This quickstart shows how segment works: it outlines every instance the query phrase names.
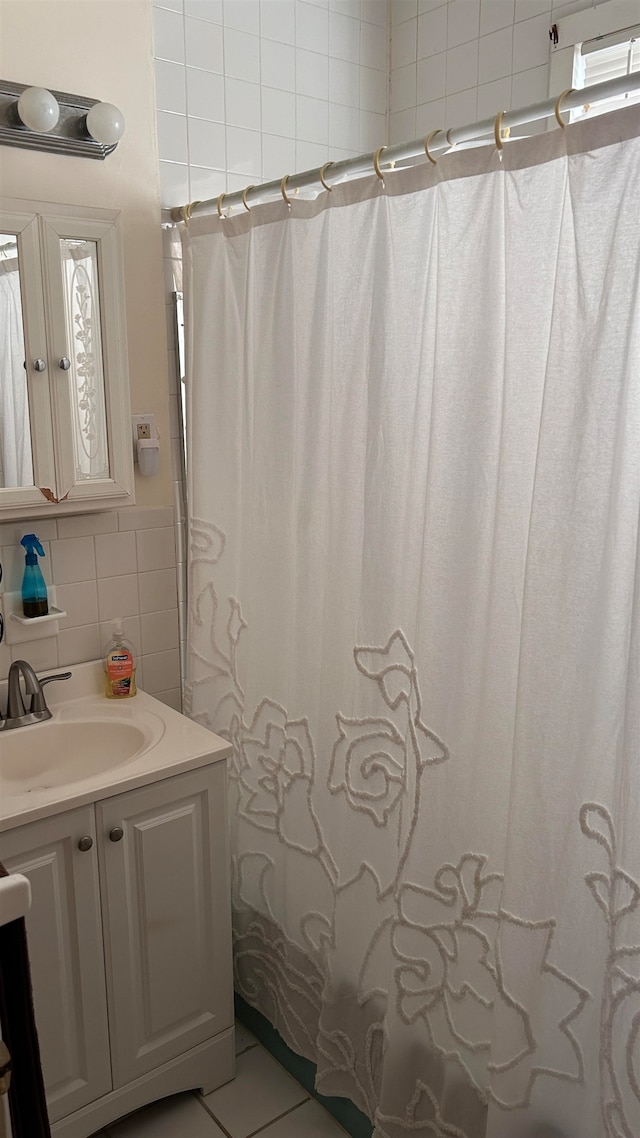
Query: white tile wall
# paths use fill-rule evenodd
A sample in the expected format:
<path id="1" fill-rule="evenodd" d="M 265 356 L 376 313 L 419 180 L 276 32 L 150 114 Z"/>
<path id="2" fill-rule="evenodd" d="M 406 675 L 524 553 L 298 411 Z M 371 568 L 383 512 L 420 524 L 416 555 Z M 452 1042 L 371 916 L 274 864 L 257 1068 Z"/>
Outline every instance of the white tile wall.
<path id="1" fill-rule="evenodd" d="M 0 644 L 0 677 L 6 677 L 11 661 L 24 657 L 36 668 L 55 668 L 99 658 L 111 634 L 111 617 L 122 616 L 125 635 L 133 642 L 138 658 L 137 679 L 140 687 L 178 709 L 180 705 L 180 678 L 176 552 L 173 508 L 131 508 L 119 511 L 32 522 L 28 525 L 40 537 L 46 556 L 39 561 L 47 584 L 55 584 L 57 603 L 68 615 L 61 619 L 58 634 L 24 644 Z M 26 530 L 26 523 L 14 522 L 0 524 L 0 561 L 4 569 L 1 589 L 10 592 L 20 591 L 24 566 L 24 552 L 18 543 Z"/>
<path id="2" fill-rule="evenodd" d="M 153 0 L 159 147 L 163 204 L 169 206 L 242 188 L 251 181 L 267 180 L 329 160 L 349 157 L 386 143 L 417 137 L 438 126 L 458 125 L 547 96 L 550 26 L 558 17 L 604 0 L 374 0 Z M 519 131 L 533 133 L 547 128 L 540 122 Z M 348 114 L 345 108 L 358 109 L 359 116 Z"/>
<path id="3" fill-rule="evenodd" d="M 549 27 L 568 10 L 576 11 L 604 0 L 575 0 L 571 4 L 537 0 L 391 0 L 391 92 L 389 112 L 389 139 L 391 143 L 420 137 L 435 128 L 457 126 L 493 116 L 499 112 L 541 101 L 548 96 L 549 54 Z M 518 128 L 518 134 L 535 133 L 546 129 L 544 122 Z M 413 71 L 417 64 L 414 96 Z"/>
<path id="4" fill-rule="evenodd" d="M 360 154 L 387 142 L 389 0 L 153 0 L 158 134 L 163 206 L 174 206 L 244 188 L 248 183 L 270 180 L 295 171 Z"/>
<path id="5" fill-rule="evenodd" d="M 447 49 L 469 42 L 477 40 L 479 33 L 480 0 L 451 0 L 448 6 L 447 21 Z"/>
<path id="6" fill-rule="evenodd" d="M 261 4 L 261 16 L 260 33 L 263 38 L 293 45 L 296 41 L 295 0 L 272 0 L 272 2 Z"/>

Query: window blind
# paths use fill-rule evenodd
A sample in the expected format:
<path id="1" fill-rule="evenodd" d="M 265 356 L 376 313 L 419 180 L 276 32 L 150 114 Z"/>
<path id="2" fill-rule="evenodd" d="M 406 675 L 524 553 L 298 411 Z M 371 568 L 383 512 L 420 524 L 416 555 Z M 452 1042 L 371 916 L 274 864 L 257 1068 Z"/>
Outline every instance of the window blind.
<path id="1" fill-rule="evenodd" d="M 574 86 L 584 88 L 640 70 L 640 26 L 624 29 L 606 36 L 586 41 L 579 45 L 576 55 L 574 74 Z M 640 92 L 610 99 L 599 104 L 591 110 L 591 115 L 601 114 L 620 106 L 640 101 Z M 571 114 L 572 120 L 581 117 L 586 111 L 579 109 Z"/>

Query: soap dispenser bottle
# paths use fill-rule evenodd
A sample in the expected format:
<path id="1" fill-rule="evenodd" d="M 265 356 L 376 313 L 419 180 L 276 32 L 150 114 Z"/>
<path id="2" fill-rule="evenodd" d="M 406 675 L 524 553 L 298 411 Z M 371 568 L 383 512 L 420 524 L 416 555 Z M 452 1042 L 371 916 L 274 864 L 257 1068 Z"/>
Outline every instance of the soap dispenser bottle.
<path id="1" fill-rule="evenodd" d="M 21 545 L 26 549 L 25 567 L 22 585 L 22 603 L 24 616 L 28 618 L 42 617 L 48 614 L 48 602 L 46 585 L 38 563 L 37 555 L 45 556 L 45 551 L 35 534 L 27 534 L 21 540 Z"/>
<path id="2" fill-rule="evenodd" d="M 105 694 L 107 698 L 118 699 L 134 697 L 137 693 L 135 680 L 136 666 L 135 653 L 132 645 L 124 638 L 121 618 L 115 618 L 112 627 L 112 637 L 106 649 L 104 659 L 105 681 Z"/>

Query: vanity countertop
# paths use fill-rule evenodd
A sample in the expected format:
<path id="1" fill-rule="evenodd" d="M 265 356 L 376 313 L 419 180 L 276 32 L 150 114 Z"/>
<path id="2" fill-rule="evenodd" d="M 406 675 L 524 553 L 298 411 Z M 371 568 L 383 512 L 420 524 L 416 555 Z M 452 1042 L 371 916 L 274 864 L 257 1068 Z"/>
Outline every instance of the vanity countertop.
<path id="1" fill-rule="evenodd" d="M 47 722 L 0 732 L 0 832 L 167 778 L 227 758 L 232 752 L 230 743 L 140 690 L 133 699 L 109 700 L 103 694 L 103 669 L 99 661 L 71 667 L 72 679 L 47 686 L 45 693 L 53 717 Z"/>

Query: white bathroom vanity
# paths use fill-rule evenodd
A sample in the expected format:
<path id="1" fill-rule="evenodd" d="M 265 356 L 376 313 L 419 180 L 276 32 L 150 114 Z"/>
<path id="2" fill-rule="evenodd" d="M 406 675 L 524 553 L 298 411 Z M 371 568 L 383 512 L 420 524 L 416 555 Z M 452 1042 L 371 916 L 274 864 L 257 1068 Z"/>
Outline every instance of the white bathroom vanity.
<path id="1" fill-rule="evenodd" d="M 214 1089 L 234 1076 L 234 1033 L 225 761 L 231 749 L 228 743 L 142 692 L 130 700 L 114 701 L 103 698 L 100 662 L 73 667 L 72 679 L 45 689 L 53 718 L 47 722 L 0 733 L 0 859 L 9 871 L 22 874 L 31 882 L 32 904 L 26 919 L 35 1009 L 50 1120 L 54 1138 L 85 1138 L 107 1124 L 155 1099 L 189 1088 Z"/>

